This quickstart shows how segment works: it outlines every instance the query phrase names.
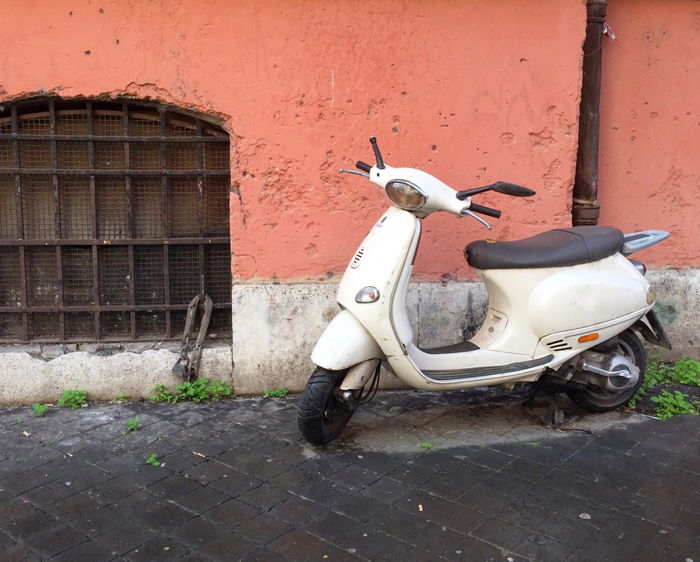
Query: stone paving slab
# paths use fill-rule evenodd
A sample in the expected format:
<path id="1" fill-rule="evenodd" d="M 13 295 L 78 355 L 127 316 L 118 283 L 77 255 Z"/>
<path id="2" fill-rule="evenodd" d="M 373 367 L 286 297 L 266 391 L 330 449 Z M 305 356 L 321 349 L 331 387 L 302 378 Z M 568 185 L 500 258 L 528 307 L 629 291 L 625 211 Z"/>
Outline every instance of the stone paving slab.
<path id="1" fill-rule="evenodd" d="M 93 406 L 76 410 L 51 409 L 45 418 L 35 418 L 28 408 L 0 409 L 0 560 L 118 561 L 123 560 L 325 560 L 614 561 L 700 561 L 700 417 L 682 416 L 666 421 L 625 413 L 587 415 L 572 409 L 562 432 L 543 425 L 544 406 L 524 410 L 519 394 L 476 391 L 462 393 L 383 392 L 353 418 L 343 437 L 324 449 L 307 445 L 296 432 L 296 397 L 274 400 L 244 399 L 196 405 L 135 403 Z M 143 429 L 125 435 L 127 419 L 139 416 Z M 153 452 L 163 464 L 158 468 L 144 462 Z"/>

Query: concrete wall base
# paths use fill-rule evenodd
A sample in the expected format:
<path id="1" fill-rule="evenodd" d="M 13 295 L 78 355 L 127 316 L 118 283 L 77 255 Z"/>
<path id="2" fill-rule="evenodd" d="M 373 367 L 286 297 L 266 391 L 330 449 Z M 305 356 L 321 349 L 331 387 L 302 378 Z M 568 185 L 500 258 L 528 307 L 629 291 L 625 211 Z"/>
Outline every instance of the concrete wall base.
<path id="1" fill-rule="evenodd" d="M 256 394 L 267 388 L 286 387 L 294 391 L 301 391 L 314 368 L 309 356 L 315 343 L 326 326 L 339 310 L 335 300 L 337 289 L 336 284 L 254 285 L 234 285 L 233 292 L 233 353 L 236 365 L 234 375 L 237 393 Z M 475 333 L 483 320 L 487 305 L 487 295 L 482 283 L 413 283 L 409 288 L 408 305 L 414 331 L 414 339 L 420 347 L 432 347 L 459 342 Z M 394 376 L 387 372 L 382 378 L 384 388 L 394 388 L 403 386 Z"/>
<path id="2" fill-rule="evenodd" d="M 684 357 L 690 357 L 700 361 L 700 269 L 684 268 L 686 269 L 669 269 L 648 271 L 647 276 L 657 296 L 655 310 L 673 345 L 673 350 L 669 352 L 656 348 L 649 350 L 667 360 L 674 360 Z"/>
<path id="3" fill-rule="evenodd" d="M 319 335 L 338 310 L 335 300 L 337 284 L 240 284 L 233 287 L 233 332 L 232 347 L 218 344 L 204 349 L 200 376 L 229 382 L 239 395 L 260 394 L 263 390 L 285 387 L 292 391 L 302 390 L 313 368 L 309 355 Z M 55 402 L 63 391 L 70 389 L 87 390 L 91 399 L 109 400 L 125 393 L 133 398 L 149 396 L 156 385 L 174 386 L 182 381 L 170 371 L 177 359 L 176 346 L 149 343 L 106 346 L 83 345 L 7 346 L 0 348 L 0 404 L 18 404 L 36 402 Z M 471 336 L 481 324 L 487 307 L 487 297 L 483 284 L 475 282 L 415 283 L 410 286 L 408 303 L 416 343 L 423 348 L 455 343 Z M 670 360 L 686 356 L 700 360 L 700 269 L 649 271 L 648 277 L 657 294 L 657 313 L 675 347 L 672 353 L 650 347 L 651 352 Z M 388 373 L 382 377 L 384 388 L 401 387 L 399 380 Z"/>
<path id="4" fill-rule="evenodd" d="M 0 353 L 0 360 L 3 366 L 0 372 L 0 404 L 6 405 L 38 402 L 55 403 L 63 392 L 70 389 L 88 391 L 88 399 L 101 400 L 113 399 L 122 394 L 127 394 L 130 398 L 149 397 L 154 386 L 161 384 L 171 387 L 183 381 L 170 370 L 179 357 L 174 351 L 166 349 L 150 349 L 139 353 L 128 351 L 106 354 L 102 351 L 91 353 L 82 351 L 70 352 L 48 359 L 41 356 L 39 345 L 32 349 L 22 345 L 25 350 Z M 200 368 L 201 376 L 224 381 L 233 384 L 232 373 L 233 369 L 231 348 L 226 345 L 204 349 Z"/>

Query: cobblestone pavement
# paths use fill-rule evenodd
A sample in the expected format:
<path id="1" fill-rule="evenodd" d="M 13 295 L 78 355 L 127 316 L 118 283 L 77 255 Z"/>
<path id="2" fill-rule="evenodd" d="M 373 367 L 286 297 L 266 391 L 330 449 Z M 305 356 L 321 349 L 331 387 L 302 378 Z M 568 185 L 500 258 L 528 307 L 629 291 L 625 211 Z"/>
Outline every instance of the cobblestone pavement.
<path id="1" fill-rule="evenodd" d="M 524 410 L 517 395 L 483 399 L 478 391 L 470 393 L 383 392 L 352 419 L 345 436 L 326 449 L 310 447 L 300 440 L 295 423 L 296 396 L 280 400 L 242 399 L 198 405 L 133 403 L 97 406 L 76 410 L 51 409 L 45 418 L 34 417 L 29 409 L 0 409 L 0 560 L 100 560 L 435 560 L 640 561 L 700 560 L 700 417 L 685 416 L 664 422 L 631 414 L 571 415 L 567 427 L 570 431 L 555 431 L 539 423 L 544 409 Z M 125 435 L 127 418 L 139 417 L 143 429 Z M 157 468 L 144 462 L 153 452 L 163 464 Z"/>

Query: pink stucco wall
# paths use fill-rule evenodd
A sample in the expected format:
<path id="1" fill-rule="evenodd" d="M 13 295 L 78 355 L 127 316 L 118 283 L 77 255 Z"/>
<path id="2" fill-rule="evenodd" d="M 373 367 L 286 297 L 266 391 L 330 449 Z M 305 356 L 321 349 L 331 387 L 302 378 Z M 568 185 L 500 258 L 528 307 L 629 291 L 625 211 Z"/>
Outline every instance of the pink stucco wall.
<path id="1" fill-rule="evenodd" d="M 670 231 L 671 237 L 666 242 L 636 255 L 654 266 L 700 266 L 700 2 L 689 0 L 610 0 L 607 18 L 617 36 L 617 41 L 605 41 L 603 57 L 601 120 L 600 186 L 601 224 L 613 224 L 627 231 L 655 228 Z"/>
<path id="2" fill-rule="evenodd" d="M 0 54 L 0 97 L 5 100 L 46 91 L 68 97 L 124 94 L 157 99 L 220 117 L 232 135 L 232 243 L 234 276 L 238 279 L 317 279 L 342 271 L 354 248 L 386 204 L 383 195 L 359 178 L 336 175 L 336 168 L 371 158 L 367 137 L 376 133 L 389 163 L 421 167 L 459 188 L 505 178 L 537 189 L 535 200 L 511 200 L 493 194 L 480 202 L 503 208 L 505 214 L 489 237 L 509 239 L 569 223 L 571 185 L 575 163 L 581 48 L 585 24 L 584 1 L 459 2 L 253 2 L 208 1 L 191 3 L 129 1 L 3 2 L 4 46 Z M 692 0 L 610 0 L 607 17 L 619 39 L 605 42 L 603 77 L 600 176 L 601 224 L 613 224 L 627 230 L 654 228 L 670 230 L 672 239 L 639 255 L 654 266 L 700 266 L 700 235 L 697 220 L 700 198 L 697 159 L 699 125 L 700 5 Z M 416 270 L 418 278 L 468 277 L 470 273 L 460 254 L 466 242 L 487 233 L 470 219 L 429 217 Z"/>
<path id="3" fill-rule="evenodd" d="M 429 0 L 368 2 L 354 1 L 310 2 L 301 0 L 172 2 L 139 0 L 3 2 L 3 48 L 0 52 L 0 96 L 9 99 L 46 91 L 68 97 L 124 94 L 157 99 L 221 117 L 232 136 L 232 244 L 234 277 L 238 279 L 320 279 L 343 270 L 354 248 L 386 204 L 383 196 L 362 179 L 337 175 L 336 169 L 371 157 L 367 137 L 376 133 L 389 164 L 421 167 L 459 188 L 506 179 L 537 189 L 538 197 L 530 202 L 491 195 L 480 202 L 504 208 L 504 216 L 489 237 L 505 238 L 528 235 L 549 227 L 568 225 L 576 143 L 581 50 L 586 20 L 583 0 L 502 2 Z M 445 274 L 463 278 L 471 275 L 460 253 L 464 244 L 487 233 L 469 218 L 429 217 L 417 266 L 417 277 L 436 279 Z"/>

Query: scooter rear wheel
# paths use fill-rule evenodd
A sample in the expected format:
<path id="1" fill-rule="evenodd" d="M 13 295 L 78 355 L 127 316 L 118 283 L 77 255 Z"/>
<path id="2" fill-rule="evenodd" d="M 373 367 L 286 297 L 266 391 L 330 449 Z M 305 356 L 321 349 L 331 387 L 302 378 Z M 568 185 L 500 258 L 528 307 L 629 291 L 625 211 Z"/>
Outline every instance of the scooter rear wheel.
<path id="1" fill-rule="evenodd" d="M 352 416 L 353 412 L 346 404 L 336 398 L 335 391 L 340 385 L 347 371 L 332 371 L 321 368 L 317 368 L 312 374 L 307 383 L 298 405 L 298 428 L 308 442 L 319 445 L 327 444 L 339 435 Z"/>
<path id="2" fill-rule="evenodd" d="M 636 365 L 639 369 L 639 377 L 634 385 L 616 392 L 610 392 L 593 387 L 583 390 L 570 391 L 568 394 L 571 399 L 580 406 L 592 412 L 604 412 L 613 410 L 623 405 L 637 392 L 643 381 L 647 363 L 646 352 L 642 343 L 634 331 L 627 330 L 619 334 L 616 352 L 622 355 Z"/>

